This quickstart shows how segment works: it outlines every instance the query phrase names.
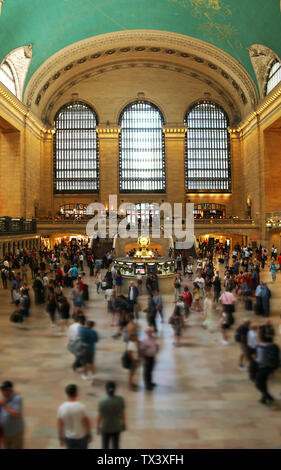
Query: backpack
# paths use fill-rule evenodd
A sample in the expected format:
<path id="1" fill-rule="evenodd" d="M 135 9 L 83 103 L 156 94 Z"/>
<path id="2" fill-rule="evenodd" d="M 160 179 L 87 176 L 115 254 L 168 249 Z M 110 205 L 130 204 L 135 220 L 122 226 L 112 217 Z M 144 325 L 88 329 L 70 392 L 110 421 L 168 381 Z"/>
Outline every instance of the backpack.
<path id="1" fill-rule="evenodd" d="M 264 350 L 263 365 L 264 367 L 268 367 L 274 370 L 280 367 L 280 351 L 279 347 L 275 344 L 271 344 L 267 346 L 261 346 Z"/>

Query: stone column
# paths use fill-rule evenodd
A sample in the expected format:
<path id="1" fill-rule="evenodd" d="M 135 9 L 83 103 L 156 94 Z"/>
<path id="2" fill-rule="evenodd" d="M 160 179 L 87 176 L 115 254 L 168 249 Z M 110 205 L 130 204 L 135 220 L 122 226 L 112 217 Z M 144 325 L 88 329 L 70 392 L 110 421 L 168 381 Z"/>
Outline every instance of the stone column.
<path id="1" fill-rule="evenodd" d="M 100 125 L 95 128 L 98 134 L 99 144 L 99 200 L 107 209 L 108 207 L 109 195 L 119 195 L 119 135 L 121 128 L 120 126 L 114 126 Z"/>
<path id="2" fill-rule="evenodd" d="M 185 172 L 185 135 L 187 130 L 187 126 L 172 126 L 166 125 L 162 127 L 165 134 L 165 145 L 166 167 L 166 201 L 172 204 L 179 202 L 185 205 L 186 195 Z M 183 217 L 185 217 L 185 210 L 183 210 Z"/>
<path id="3" fill-rule="evenodd" d="M 41 142 L 40 149 L 41 153 L 40 158 L 40 191 L 39 212 L 40 216 L 46 217 L 49 215 L 53 214 L 53 199 L 54 195 L 53 180 L 53 134 L 52 130 L 47 130 L 49 131 L 41 135 Z"/>
<path id="4" fill-rule="evenodd" d="M 235 130 L 229 129 L 230 137 L 231 161 L 231 181 L 232 203 L 232 214 L 226 214 L 229 215 L 238 216 L 245 219 L 246 213 L 246 201 L 249 194 L 245 194 L 245 180 L 244 163 L 241 138 L 242 137 L 239 131 L 234 129 Z"/>

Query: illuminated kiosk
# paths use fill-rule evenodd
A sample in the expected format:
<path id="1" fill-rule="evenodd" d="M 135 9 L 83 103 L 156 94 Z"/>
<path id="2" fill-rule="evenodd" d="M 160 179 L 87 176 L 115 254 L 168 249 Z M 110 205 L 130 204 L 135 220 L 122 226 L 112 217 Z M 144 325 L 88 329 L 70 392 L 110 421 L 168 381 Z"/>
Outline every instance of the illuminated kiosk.
<path id="1" fill-rule="evenodd" d="M 148 274 L 157 274 L 158 283 L 160 292 L 164 294 L 172 293 L 174 288 L 175 270 L 175 263 L 174 259 L 167 257 L 158 257 L 153 251 L 149 249 L 150 239 L 146 237 L 139 237 L 138 242 L 139 248 L 133 257 L 120 257 L 115 259 L 114 264 L 115 269 L 120 271 L 122 278 L 122 293 L 127 294 L 130 282 L 134 281 L 137 286 L 136 276 L 140 274 L 143 276 L 143 286 L 142 293 L 146 294 L 145 282 Z"/>

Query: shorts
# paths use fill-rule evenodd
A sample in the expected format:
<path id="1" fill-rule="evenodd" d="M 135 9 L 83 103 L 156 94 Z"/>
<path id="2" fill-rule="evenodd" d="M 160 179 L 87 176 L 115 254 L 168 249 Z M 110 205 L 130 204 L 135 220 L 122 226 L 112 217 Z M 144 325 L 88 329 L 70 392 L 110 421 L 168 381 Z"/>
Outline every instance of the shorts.
<path id="1" fill-rule="evenodd" d="M 229 329 L 230 328 L 230 324 L 224 324 L 220 327 L 223 329 Z"/>
<path id="2" fill-rule="evenodd" d="M 94 363 L 94 359 L 95 357 L 94 352 L 89 352 L 88 350 L 85 354 L 85 355 L 83 359 L 83 363 L 86 364 L 92 364 Z"/>

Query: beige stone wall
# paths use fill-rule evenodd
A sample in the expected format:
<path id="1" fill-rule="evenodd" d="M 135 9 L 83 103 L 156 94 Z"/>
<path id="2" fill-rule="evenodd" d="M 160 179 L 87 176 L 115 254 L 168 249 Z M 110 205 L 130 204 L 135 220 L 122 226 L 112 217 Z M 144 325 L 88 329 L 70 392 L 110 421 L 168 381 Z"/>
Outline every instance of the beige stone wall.
<path id="1" fill-rule="evenodd" d="M 47 191 L 47 187 L 44 188 L 44 178 L 41 172 L 41 164 L 42 156 L 47 153 L 44 148 L 43 141 L 46 135 L 50 135 L 48 130 L 37 120 L 33 117 L 23 103 L 22 103 L 1 84 L 0 89 L 0 216 L 20 217 L 31 218 L 35 216 L 35 204 L 39 209 L 41 201 L 45 201 L 46 205 L 50 204 Z M 50 185 L 48 185 L 49 196 L 51 194 Z"/>
<path id="2" fill-rule="evenodd" d="M 0 212 L 1 216 L 19 217 L 23 216 L 23 209 L 22 198 L 23 184 L 21 150 L 21 145 L 20 132 L 15 129 L 8 131 L 2 131 L 0 134 Z"/>
<path id="3" fill-rule="evenodd" d="M 280 178 L 281 174 L 281 131 L 277 129 L 273 129 L 264 131 L 264 178 L 266 191 L 265 204 L 265 212 L 281 212 L 281 182 Z"/>

